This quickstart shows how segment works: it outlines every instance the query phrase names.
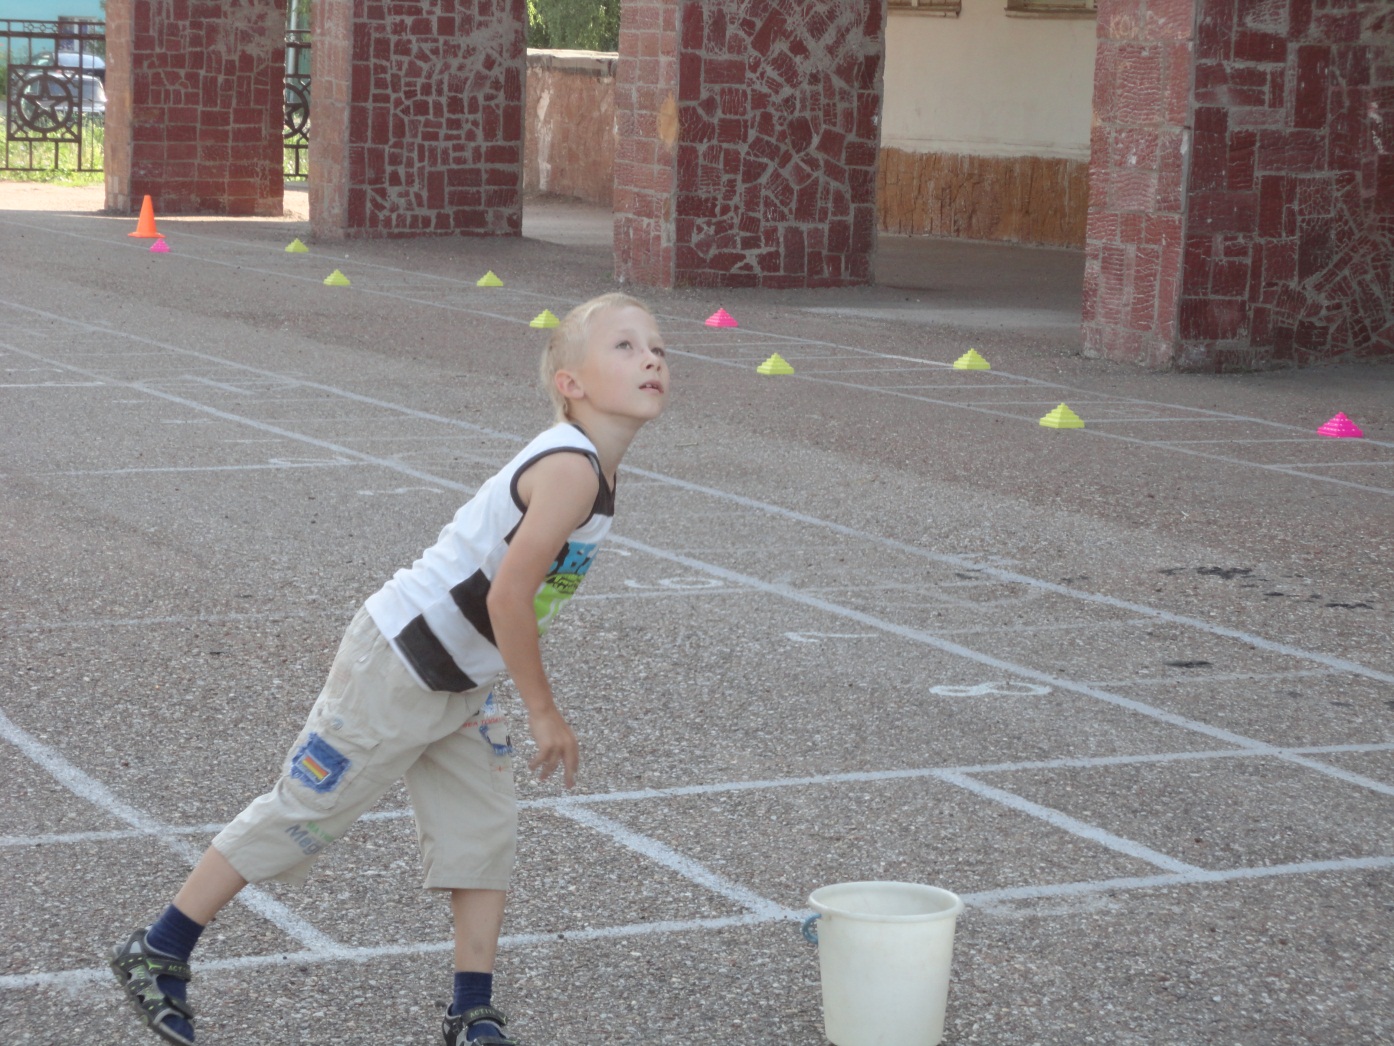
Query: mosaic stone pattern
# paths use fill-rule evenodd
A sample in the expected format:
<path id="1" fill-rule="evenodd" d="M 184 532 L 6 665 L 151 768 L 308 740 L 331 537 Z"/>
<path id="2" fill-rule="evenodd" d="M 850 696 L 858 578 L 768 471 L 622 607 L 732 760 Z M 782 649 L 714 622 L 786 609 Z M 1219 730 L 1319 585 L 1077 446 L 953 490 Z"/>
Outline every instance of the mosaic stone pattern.
<path id="1" fill-rule="evenodd" d="M 1394 353 L 1394 109 L 1394 10 L 1386 0 L 1100 0 L 1084 313 L 1085 350 L 1151 365 L 1213 370 Z"/>
<path id="2" fill-rule="evenodd" d="M 862 283 L 869 279 L 877 225 L 876 176 L 882 79 L 883 10 L 876 0 L 629 0 L 621 10 L 624 21 L 617 89 L 616 267 L 619 278 L 661 285 L 800 287 Z"/>
<path id="3" fill-rule="evenodd" d="M 310 150 L 310 195 L 312 226 L 318 235 L 363 237 L 441 234 L 518 235 L 521 229 L 526 0 L 351 0 L 314 5 L 314 106 Z"/>
<path id="4" fill-rule="evenodd" d="M 1191 163 L 1180 323 L 1183 364 L 1219 367 L 1394 354 L 1394 6 L 1387 0 L 1201 0 L 1195 79 L 1194 148 Z"/>
<path id="5" fill-rule="evenodd" d="M 282 138 L 282 86 L 286 0 L 244 0 L 232 5 L 206 0 L 108 0 L 108 138 L 105 157 L 108 209 L 135 213 L 146 194 L 152 196 L 157 214 L 280 215 L 283 209 Z"/>

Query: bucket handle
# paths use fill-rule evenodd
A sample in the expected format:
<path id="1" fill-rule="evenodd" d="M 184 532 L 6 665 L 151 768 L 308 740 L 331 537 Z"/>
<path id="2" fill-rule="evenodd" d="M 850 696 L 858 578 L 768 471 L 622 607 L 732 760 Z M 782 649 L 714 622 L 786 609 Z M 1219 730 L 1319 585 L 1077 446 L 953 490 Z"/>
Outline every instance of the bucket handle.
<path id="1" fill-rule="evenodd" d="M 814 914 L 803 920 L 801 927 L 801 931 L 804 937 L 810 944 L 816 945 L 820 944 L 815 924 L 817 920 L 821 918 L 821 914 Z"/>

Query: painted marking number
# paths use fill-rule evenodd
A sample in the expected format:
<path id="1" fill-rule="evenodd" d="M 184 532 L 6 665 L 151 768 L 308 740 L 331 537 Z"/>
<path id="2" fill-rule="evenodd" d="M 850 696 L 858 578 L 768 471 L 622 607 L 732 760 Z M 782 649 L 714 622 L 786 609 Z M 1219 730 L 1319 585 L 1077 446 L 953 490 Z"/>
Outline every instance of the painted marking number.
<path id="1" fill-rule="evenodd" d="M 929 692 L 936 695 L 949 697 L 1006 696 L 1042 696 L 1051 692 L 1051 687 L 1021 682 L 986 682 L 970 686 L 939 685 L 930 688 Z"/>

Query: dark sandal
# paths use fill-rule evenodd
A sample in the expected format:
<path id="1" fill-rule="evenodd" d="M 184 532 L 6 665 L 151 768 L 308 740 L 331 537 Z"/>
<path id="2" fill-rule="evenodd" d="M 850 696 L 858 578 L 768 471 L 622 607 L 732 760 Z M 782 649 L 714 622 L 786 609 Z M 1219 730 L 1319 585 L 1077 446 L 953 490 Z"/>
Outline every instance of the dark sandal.
<path id="1" fill-rule="evenodd" d="M 155 953 L 146 943 L 147 928 L 134 932 L 125 943 L 113 947 L 109 957 L 109 964 L 127 996 L 136 1007 L 147 1027 L 168 1041 L 184 1046 L 193 1046 L 193 1040 L 170 1029 L 165 1023 L 169 1018 L 178 1018 L 193 1023 L 193 1010 L 185 1001 L 169 995 L 158 987 L 157 977 L 166 976 L 187 982 L 192 978 L 188 963 Z"/>
<path id="2" fill-rule="evenodd" d="M 497 1025 L 501 1031 L 506 1028 L 507 1020 L 503 1012 L 492 1006 L 476 1006 L 456 1016 L 446 1012 L 442 1028 L 446 1046 L 519 1046 L 517 1040 L 501 1035 L 486 1034 L 473 1040 L 467 1038 L 468 1029 L 473 1025 L 482 1022 L 491 1022 Z"/>

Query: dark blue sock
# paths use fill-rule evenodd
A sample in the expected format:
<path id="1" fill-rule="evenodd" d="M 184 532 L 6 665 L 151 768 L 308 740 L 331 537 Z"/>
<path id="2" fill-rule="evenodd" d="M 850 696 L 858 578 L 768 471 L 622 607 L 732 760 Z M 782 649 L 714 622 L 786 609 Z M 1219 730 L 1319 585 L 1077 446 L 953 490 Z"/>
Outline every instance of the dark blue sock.
<path id="1" fill-rule="evenodd" d="M 165 956 L 187 962 L 191 955 L 205 927 L 191 919 L 171 904 L 149 929 L 146 936 L 146 943 L 149 948 Z M 187 983 L 172 977 L 162 976 L 157 978 L 157 986 L 168 995 L 182 1001 L 187 998 Z M 194 1034 L 191 1022 L 172 1016 L 163 1023 L 173 1031 L 191 1040 Z"/>
<path id="2" fill-rule="evenodd" d="M 164 955 L 187 962 L 205 927 L 189 918 L 171 904 L 155 923 L 148 929 L 146 941 L 149 946 Z"/>
<path id="3" fill-rule="evenodd" d="M 454 1014 L 461 1014 L 474 1007 L 491 1005 L 493 973 L 466 971 L 457 971 L 454 975 L 454 996 L 450 1012 Z M 470 1042 L 486 1033 L 499 1034 L 501 1030 L 491 1022 L 480 1022 L 469 1030 L 467 1037 Z"/>

